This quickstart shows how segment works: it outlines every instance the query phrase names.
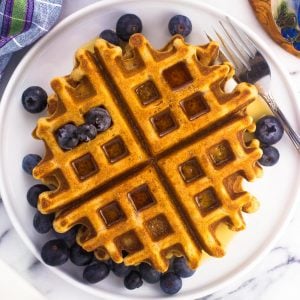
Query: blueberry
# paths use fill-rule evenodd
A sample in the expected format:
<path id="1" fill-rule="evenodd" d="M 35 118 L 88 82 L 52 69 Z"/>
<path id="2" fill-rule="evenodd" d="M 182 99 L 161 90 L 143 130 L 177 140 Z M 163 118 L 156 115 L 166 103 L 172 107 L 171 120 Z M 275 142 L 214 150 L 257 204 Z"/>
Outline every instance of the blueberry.
<path id="1" fill-rule="evenodd" d="M 143 281 L 142 281 L 140 273 L 136 271 L 131 271 L 124 279 L 124 285 L 127 289 L 132 290 L 141 287 L 143 285 Z"/>
<path id="2" fill-rule="evenodd" d="M 278 119 L 276 117 L 272 116 L 266 116 L 260 119 L 259 119 L 257 123 L 256 124 L 256 128 L 255 135 L 262 143 L 267 145 L 271 145 L 276 143 L 282 138 L 284 130 L 282 125 Z"/>
<path id="3" fill-rule="evenodd" d="M 112 44 L 117 45 L 121 44 L 120 43 L 119 38 L 115 31 L 107 29 L 103 31 L 102 31 L 99 36 L 103 39 L 107 41 Z"/>
<path id="4" fill-rule="evenodd" d="M 41 87 L 35 86 L 31 86 L 24 91 L 22 95 L 22 103 L 26 111 L 27 111 L 31 113 L 38 113 L 42 111 L 46 108 L 47 104 L 47 98 L 48 98 L 47 94 Z"/>
<path id="5" fill-rule="evenodd" d="M 147 263 L 141 263 L 139 266 L 139 270 L 142 277 L 146 282 L 151 283 L 155 283 L 159 281 L 160 279 L 161 273 L 155 270 L 152 266 Z"/>
<path id="6" fill-rule="evenodd" d="M 72 149 L 78 145 L 79 141 L 79 139 L 77 135 L 77 128 L 75 125 L 71 124 L 67 124 L 58 129 L 56 135 L 58 143 L 62 149 L 68 150 Z"/>
<path id="7" fill-rule="evenodd" d="M 44 234 L 49 232 L 52 228 L 52 223 L 54 219 L 54 214 L 42 214 L 38 211 L 37 211 L 33 219 L 33 225 L 35 229 L 38 233 Z"/>
<path id="8" fill-rule="evenodd" d="M 264 166 L 272 166 L 278 162 L 280 156 L 279 152 L 275 147 L 271 146 L 264 146 L 266 147 L 262 147 L 263 153 L 262 157 L 260 158 L 259 163 Z"/>
<path id="9" fill-rule="evenodd" d="M 160 286 L 163 292 L 164 292 L 167 294 L 175 294 L 181 289 L 182 285 L 182 281 L 180 277 L 174 273 L 172 272 L 167 272 L 163 274 L 162 275 L 160 279 Z"/>
<path id="10" fill-rule="evenodd" d="M 40 162 L 42 158 L 38 155 L 34 154 L 28 154 L 23 158 L 22 165 L 23 170 L 30 175 L 32 175 L 32 172 L 35 166 Z"/>
<path id="11" fill-rule="evenodd" d="M 112 270 L 113 266 L 113 261 L 110 259 L 104 261 L 107 265 L 110 270 Z"/>
<path id="12" fill-rule="evenodd" d="M 294 48 L 299 51 L 300 51 L 300 41 L 295 41 L 293 44 Z"/>
<path id="13" fill-rule="evenodd" d="M 39 195 L 43 192 L 51 190 L 45 185 L 41 184 L 36 184 L 29 189 L 27 193 L 27 200 L 28 202 L 31 206 L 36 208 L 37 206 Z"/>
<path id="14" fill-rule="evenodd" d="M 188 36 L 191 33 L 192 29 L 192 24 L 189 18 L 185 16 L 181 15 L 176 15 L 171 18 L 168 25 L 168 28 L 171 35 L 180 34 L 184 37 Z"/>
<path id="15" fill-rule="evenodd" d="M 44 244 L 41 251 L 41 256 L 44 262 L 49 265 L 52 266 L 58 266 L 63 264 L 67 261 L 69 256 L 69 252 L 68 247 L 64 240 L 60 239 L 54 239 L 56 240 L 51 240 Z"/>
<path id="16" fill-rule="evenodd" d="M 82 124 L 84 125 L 80 125 L 77 129 L 77 133 L 79 140 L 79 141 L 83 142 L 87 142 L 95 138 L 97 134 L 97 130 L 95 126 L 91 124 Z"/>
<path id="17" fill-rule="evenodd" d="M 142 23 L 139 17 L 133 14 L 126 14 L 122 16 L 121 16 L 117 22 L 116 28 L 116 32 L 120 39 L 125 40 L 123 41 L 128 41 L 131 35 L 142 32 Z"/>
<path id="18" fill-rule="evenodd" d="M 98 107 L 91 109 L 85 116 L 85 121 L 89 124 L 91 124 L 95 126 L 96 127 L 98 132 L 101 132 L 107 130 L 111 125 L 112 120 L 111 117 L 106 109 L 99 107 Z"/>
<path id="19" fill-rule="evenodd" d="M 85 251 L 82 247 L 77 244 L 74 244 L 70 249 L 70 259 L 74 264 L 78 266 L 82 266 L 87 265 L 93 261 L 94 256 L 93 252 L 89 252 Z"/>
<path id="20" fill-rule="evenodd" d="M 132 269 L 132 267 L 126 266 L 125 267 L 124 263 L 118 263 L 120 264 L 113 262 L 112 269 L 113 273 L 117 276 L 120 277 L 124 277 L 128 275 Z"/>
<path id="21" fill-rule="evenodd" d="M 98 263 L 94 263 L 86 267 L 83 272 L 83 279 L 89 283 L 92 283 L 90 284 L 96 283 L 102 280 L 107 277 L 110 271 L 107 265 L 103 262 L 96 262 Z"/>
<path id="22" fill-rule="evenodd" d="M 286 40 L 291 41 L 292 41 L 298 36 L 299 32 L 296 28 L 292 27 L 285 27 L 281 29 L 281 34 Z"/>
<path id="23" fill-rule="evenodd" d="M 77 230 L 78 232 L 78 226 L 75 226 L 71 228 L 71 229 L 64 233 L 59 233 L 55 231 L 54 232 L 55 237 L 59 239 L 63 239 L 67 244 L 70 248 L 71 247 L 75 244 L 76 240 Z"/>
<path id="24" fill-rule="evenodd" d="M 175 273 L 176 274 L 182 278 L 186 278 L 192 276 L 195 272 L 195 270 L 190 269 L 187 264 L 186 259 L 183 257 L 176 257 L 174 260 L 173 264 L 173 268 Z"/>

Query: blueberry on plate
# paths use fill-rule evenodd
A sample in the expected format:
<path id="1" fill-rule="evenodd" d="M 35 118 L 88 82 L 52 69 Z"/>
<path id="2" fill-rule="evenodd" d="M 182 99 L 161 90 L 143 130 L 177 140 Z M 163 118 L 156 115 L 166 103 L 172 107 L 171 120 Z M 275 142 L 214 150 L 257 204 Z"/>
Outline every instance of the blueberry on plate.
<path id="1" fill-rule="evenodd" d="M 42 158 L 39 155 L 35 154 L 28 154 L 23 158 L 22 165 L 23 170 L 30 175 L 32 175 L 32 172 L 36 165 L 40 162 Z"/>
<path id="2" fill-rule="evenodd" d="M 68 260 L 69 256 L 69 250 L 67 245 L 64 240 L 60 239 L 54 239 L 56 240 L 51 240 L 45 243 L 41 251 L 41 256 L 43 260 L 47 265 L 54 266 L 58 266 L 63 264 Z"/>
<path id="3" fill-rule="evenodd" d="M 173 272 L 167 272 L 163 274 L 162 275 L 160 279 L 160 286 L 163 292 L 170 295 L 175 294 L 182 288 L 182 281 L 180 277 Z"/>
<path id="4" fill-rule="evenodd" d="M 300 41 L 295 41 L 293 44 L 294 48 L 299 51 L 300 51 Z"/>
<path id="5" fill-rule="evenodd" d="M 185 16 L 181 15 L 176 15 L 171 18 L 168 25 L 168 28 L 171 35 L 180 34 L 184 37 L 188 36 L 191 33 L 192 29 L 192 24 L 189 18 Z"/>
<path id="6" fill-rule="evenodd" d="M 107 277 L 110 271 L 107 265 L 103 262 L 96 262 L 86 267 L 83 272 L 83 279 L 89 283 L 94 284 L 92 283 L 96 283 L 102 280 Z"/>
<path id="7" fill-rule="evenodd" d="M 125 264 L 123 263 L 117 263 L 113 262 L 112 265 L 112 270 L 115 275 L 119 277 L 124 277 L 128 275 L 133 268 L 129 266 L 125 266 Z"/>
<path id="8" fill-rule="evenodd" d="M 111 126 L 112 120 L 110 115 L 106 109 L 99 107 L 94 107 L 96 108 L 92 108 L 89 112 L 86 113 L 85 118 L 86 123 L 91 124 L 95 126 L 98 132 L 102 132 L 106 130 Z"/>
<path id="9" fill-rule="evenodd" d="M 84 125 L 80 125 L 77 129 L 77 134 L 80 142 L 88 142 L 96 137 L 97 133 L 97 130 L 95 126 L 91 124 L 82 124 Z"/>
<path id="10" fill-rule="evenodd" d="M 78 226 L 74 226 L 69 230 L 63 233 L 59 233 L 55 231 L 54 232 L 55 237 L 58 239 L 62 239 L 66 242 L 69 247 L 71 247 L 75 244 L 76 240 L 76 236 L 78 231 Z"/>
<path id="11" fill-rule="evenodd" d="M 111 259 L 109 259 L 102 262 L 105 262 L 110 270 L 112 270 L 113 266 L 113 261 Z"/>
<path id="12" fill-rule="evenodd" d="M 41 87 L 35 86 L 31 86 L 24 91 L 22 95 L 22 103 L 25 110 L 31 113 L 38 113 L 42 111 L 46 108 L 47 104 L 47 98 L 48 98 L 47 94 Z"/>
<path id="13" fill-rule="evenodd" d="M 77 133 L 77 128 L 75 125 L 71 124 L 66 124 L 57 130 L 56 135 L 58 143 L 62 149 L 66 150 L 70 150 L 74 148 L 78 145 L 79 141 L 79 139 Z"/>
<path id="14" fill-rule="evenodd" d="M 299 32 L 296 28 L 292 27 L 283 27 L 281 30 L 281 34 L 286 40 L 291 41 L 292 41 L 298 36 Z"/>
<path id="15" fill-rule="evenodd" d="M 116 28 L 116 32 L 120 39 L 125 40 L 123 41 L 128 41 L 131 35 L 142 32 L 142 23 L 139 17 L 133 14 L 126 14 L 122 16 L 121 16 L 117 22 Z"/>
<path id="16" fill-rule="evenodd" d="M 279 152 L 276 147 L 270 146 L 262 146 L 263 154 L 259 161 L 260 164 L 264 166 L 272 166 L 278 162 L 280 156 Z"/>
<path id="17" fill-rule="evenodd" d="M 39 195 L 44 192 L 51 190 L 45 185 L 41 184 L 36 184 L 29 189 L 27 193 L 27 200 L 28 202 L 31 206 L 36 208 L 37 206 Z"/>
<path id="18" fill-rule="evenodd" d="M 82 247 L 75 243 L 70 249 L 70 259 L 72 262 L 73 263 L 78 266 L 83 266 L 87 265 L 93 261 L 94 256 L 93 252 L 89 252 L 85 251 Z"/>
<path id="19" fill-rule="evenodd" d="M 185 258 L 183 257 L 176 257 L 173 262 L 173 269 L 175 273 L 176 274 L 182 278 L 184 278 L 191 277 L 195 272 L 195 270 L 190 269 Z"/>
<path id="20" fill-rule="evenodd" d="M 139 270 L 142 277 L 145 281 L 152 284 L 158 282 L 160 279 L 161 273 L 156 270 L 150 265 L 147 263 L 141 263 L 139 266 Z"/>
<path id="21" fill-rule="evenodd" d="M 38 211 L 37 211 L 34 216 L 33 221 L 33 225 L 35 229 L 38 233 L 44 234 L 49 232 L 52 228 L 52 223 L 54 219 L 54 214 L 43 214 Z"/>
<path id="22" fill-rule="evenodd" d="M 255 135 L 258 140 L 262 143 L 266 145 L 272 145 L 276 143 L 282 138 L 284 131 L 283 127 L 279 120 L 276 117 L 272 116 L 265 116 L 263 117 L 257 121 Z"/>
<path id="23" fill-rule="evenodd" d="M 132 290 L 141 287 L 143 285 L 143 281 L 142 281 L 140 273 L 136 271 L 131 271 L 124 279 L 124 285 L 127 289 Z"/>
<path id="24" fill-rule="evenodd" d="M 109 29 L 105 29 L 107 30 L 102 31 L 99 36 L 101 38 L 109 42 L 110 43 L 118 46 L 120 43 L 119 37 L 118 36 L 115 31 Z"/>

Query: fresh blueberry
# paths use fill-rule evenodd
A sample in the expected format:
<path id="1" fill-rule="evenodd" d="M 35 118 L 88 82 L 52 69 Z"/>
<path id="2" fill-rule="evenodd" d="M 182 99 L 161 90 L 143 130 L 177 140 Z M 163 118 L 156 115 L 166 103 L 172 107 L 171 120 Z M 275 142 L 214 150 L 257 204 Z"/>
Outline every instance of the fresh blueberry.
<path id="1" fill-rule="evenodd" d="M 29 189 L 27 193 L 27 200 L 28 202 L 31 206 L 36 208 L 37 206 L 39 195 L 43 192 L 51 190 L 45 185 L 41 184 L 36 184 Z"/>
<path id="2" fill-rule="evenodd" d="M 67 124 L 58 129 L 56 135 L 58 143 L 62 149 L 68 150 L 72 149 L 78 145 L 79 141 L 79 139 L 77 135 L 77 128 L 75 125 L 71 124 Z"/>
<path id="3" fill-rule="evenodd" d="M 117 276 L 120 277 L 124 277 L 128 275 L 132 269 L 132 267 L 126 266 L 125 267 L 124 263 L 118 263 L 120 264 L 113 262 L 112 269 L 113 273 Z"/>
<path id="4" fill-rule="evenodd" d="M 41 87 L 35 86 L 31 86 L 24 91 L 22 95 L 22 103 L 26 111 L 27 111 L 31 113 L 38 113 L 42 111 L 46 108 L 47 104 L 47 98 L 48 98 L 47 94 Z"/>
<path id="5" fill-rule="evenodd" d="M 36 165 L 40 162 L 42 158 L 38 155 L 34 154 L 28 154 L 23 158 L 22 165 L 23 170 L 30 175 L 32 175 L 32 172 Z"/>
<path id="6" fill-rule="evenodd" d="M 71 228 L 71 229 L 64 233 L 59 233 L 55 231 L 54 232 L 55 237 L 58 239 L 62 239 L 66 242 L 69 247 L 71 247 L 75 244 L 76 240 L 76 236 L 78 231 L 78 226 L 75 226 Z"/>
<path id="7" fill-rule="evenodd" d="M 118 36 L 115 31 L 109 29 L 105 29 L 107 30 L 102 31 L 99 36 L 103 39 L 107 41 L 112 44 L 117 45 L 121 44 L 120 43 L 119 37 Z"/>
<path id="8" fill-rule="evenodd" d="M 86 267 L 83 272 L 83 279 L 89 283 L 94 284 L 92 283 L 96 283 L 102 280 L 107 277 L 110 271 L 107 265 L 103 262 L 96 262 Z"/>
<path id="9" fill-rule="evenodd" d="M 294 48 L 299 51 L 300 51 L 300 41 L 295 41 L 293 44 Z"/>
<path id="10" fill-rule="evenodd" d="M 169 31 L 171 35 L 180 34 L 184 37 L 188 36 L 191 33 L 192 29 L 192 24 L 189 18 L 185 16 L 181 15 L 176 15 L 170 19 L 168 26 Z"/>
<path id="11" fill-rule="evenodd" d="M 195 272 L 195 270 L 190 269 L 187 264 L 186 259 L 183 257 L 176 257 L 174 260 L 173 265 L 173 269 L 176 274 L 182 278 L 186 278 L 192 276 Z"/>
<path id="12" fill-rule="evenodd" d="M 87 142 L 95 138 L 97 134 L 97 130 L 95 126 L 91 124 L 82 124 L 84 125 L 80 125 L 77 129 L 77 133 L 79 140 L 79 141 L 83 142 Z"/>
<path id="13" fill-rule="evenodd" d="M 70 259 L 75 265 L 80 266 L 88 265 L 93 260 L 94 256 L 93 252 L 89 252 L 85 251 L 82 247 L 77 244 L 74 244 L 70 249 Z"/>
<path id="14" fill-rule="evenodd" d="M 152 266 L 147 263 L 141 263 L 139 266 L 139 270 L 142 277 L 145 281 L 152 284 L 158 282 L 160 279 L 161 273 L 155 270 Z"/>
<path id="15" fill-rule="evenodd" d="M 180 277 L 174 273 L 172 272 L 167 272 L 163 274 L 162 275 L 160 279 L 160 286 L 163 292 L 170 295 L 175 294 L 181 289 L 182 285 L 182 281 Z"/>
<path id="16" fill-rule="evenodd" d="M 260 158 L 259 163 L 264 166 L 272 166 L 278 162 L 280 156 L 279 152 L 275 147 L 271 146 L 265 146 L 267 147 L 262 147 L 263 153 L 262 157 Z"/>
<path id="17" fill-rule="evenodd" d="M 91 109 L 85 116 L 85 121 L 89 124 L 90 124 L 94 125 L 97 129 L 98 132 L 101 132 L 107 130 L 111 125 L 112 120 L 110 115 L 106 109 L 99 107 L 98 107 Z"/>
<path id="18" fill-rule="evenodd" d="M 136 271 L 131 271 L 124 279 L 124 285 L 127 289 L 132 290 L 141 287 L 143 285 L 143 281 L 142 281 L 140 273 Z"/>
<path id="19" fill-rule="evenodd" d="M 142 32 L 142 23 L 139 17 L 133 14 L 126 14 L 122 16 L 121 16 L 117 22 L 116 28 L 116 32 L 120 39 L 125 40 L 123 41 L 128 41 L 131 35 Z"/>
<path id="20" fill-rule="evenodd" d="M 104 261 L 107 265 L 110 270 L 112 270 L 113 266 L 113 261 L 110 259 Z"/>
<path id="21" fill-rule="evenodd" d="M 286 40 L 291 41 L 292 41 L 298 36 L 299 32 L 296 28 L 292 27 L 285 27 L 281 29 L 281 34 Z"/>
<path id="22" fill-rule="evenodd" d="M 41 251 L 41 256 L 44 262 L 49 265 L 52 266 L 58 266 L 63 264 L 67 261 L 69 256 L 69 252 L 68 247 L 64 240 L 60 239 L 54 239 L 56 240 L 51 240 L 44 244 Z"/>
<path id="23" fill-rule="evenodd" d="M 276 143 L 282 138 L 284 131 L 283 127 L 279 120 L 276 117 L 272 116 L 265 116 L 258 120 L 256 124 L 256 128 L 255 135 L 260 141 L 262 143 L 267 145 L 271 145 Z"/>
<path id="24" fill-rule="evenodd" d="M 54 214 L 42 214 L 38 211 L 37 211 L 34 216 L 33 221 L 33 225 L 35 229 L 38 233 L 44 234 L 49 232 L 52 228 L 52 223 L 54 219 Z"/>

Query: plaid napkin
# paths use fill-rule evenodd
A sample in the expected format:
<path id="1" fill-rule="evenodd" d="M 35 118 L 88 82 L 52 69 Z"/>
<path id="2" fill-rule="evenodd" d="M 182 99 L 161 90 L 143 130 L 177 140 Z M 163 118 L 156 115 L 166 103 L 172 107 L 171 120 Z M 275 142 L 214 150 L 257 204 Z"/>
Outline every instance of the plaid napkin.
<path id="1" fill-rule="evenodd" d="M 54 25 L 58 18 L 60 13 L 63 0 L 0 0 L 0 81 L 5 68 L 13 53 L 31 44 L 43 35 L 48 32 L 50 28 Z"/>

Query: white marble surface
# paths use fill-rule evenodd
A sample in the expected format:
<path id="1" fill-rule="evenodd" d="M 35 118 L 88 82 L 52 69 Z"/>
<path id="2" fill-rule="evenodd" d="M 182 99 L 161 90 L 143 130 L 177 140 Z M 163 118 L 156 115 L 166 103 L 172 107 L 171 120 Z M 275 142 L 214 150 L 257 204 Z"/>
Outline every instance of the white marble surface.
<path id="1" fill-rule="evenodd" d="M 273 300 L 279 300 L 284 299 L 293 300 L 299 299 L 300 291 L 300 204 L 299 204 L 294 216 L 282 237 L 274 248 L 262 262 L 251 272 L 232 285 L 212 295 L 205 297 L 208 300 L 226 299 L 227 300 L 250 300 L 254 299 Z M 37 261 L 25 246 L 13 228 L 11 223 L 6 213 L 2 202 L 0 202 L 0 258 L 13 268 L 22 277 L 31 285 L 37 289 L 47 299 L 82 299 L 91 300 L 96 298 L 86 294 L 60 279 L 47 268 Z M 300 101 L 300 61 L 287 54 L 279 47 L 269 39 L 258 24 L 251 10 L 247 0 L 229 0 L 225 1 L 215 0 L 199 0 L 207 3 L 219 8 L 243 22 L 267 41 L 271 48 L 277 55 L 280 59 L 282 66 L 288 70 Z M 65 0 L 61 19 L 82 7 L 97 1 L 95 0 L 76 0 L 78 1 Z M 14 57 L 0 85 L 0 97 L 12 71 L 27 50 L 23 50 Z M 7 289 L 2 288 L 0 283 L 0 298 L 5 300 L 8 299 L 23 299 L 21 289 L 19 295 L 11 298 L 11 294 L 6 294 Z M 3 278 L 7 275 L 0 271 L 0 282 L 3 283 Z"/>

